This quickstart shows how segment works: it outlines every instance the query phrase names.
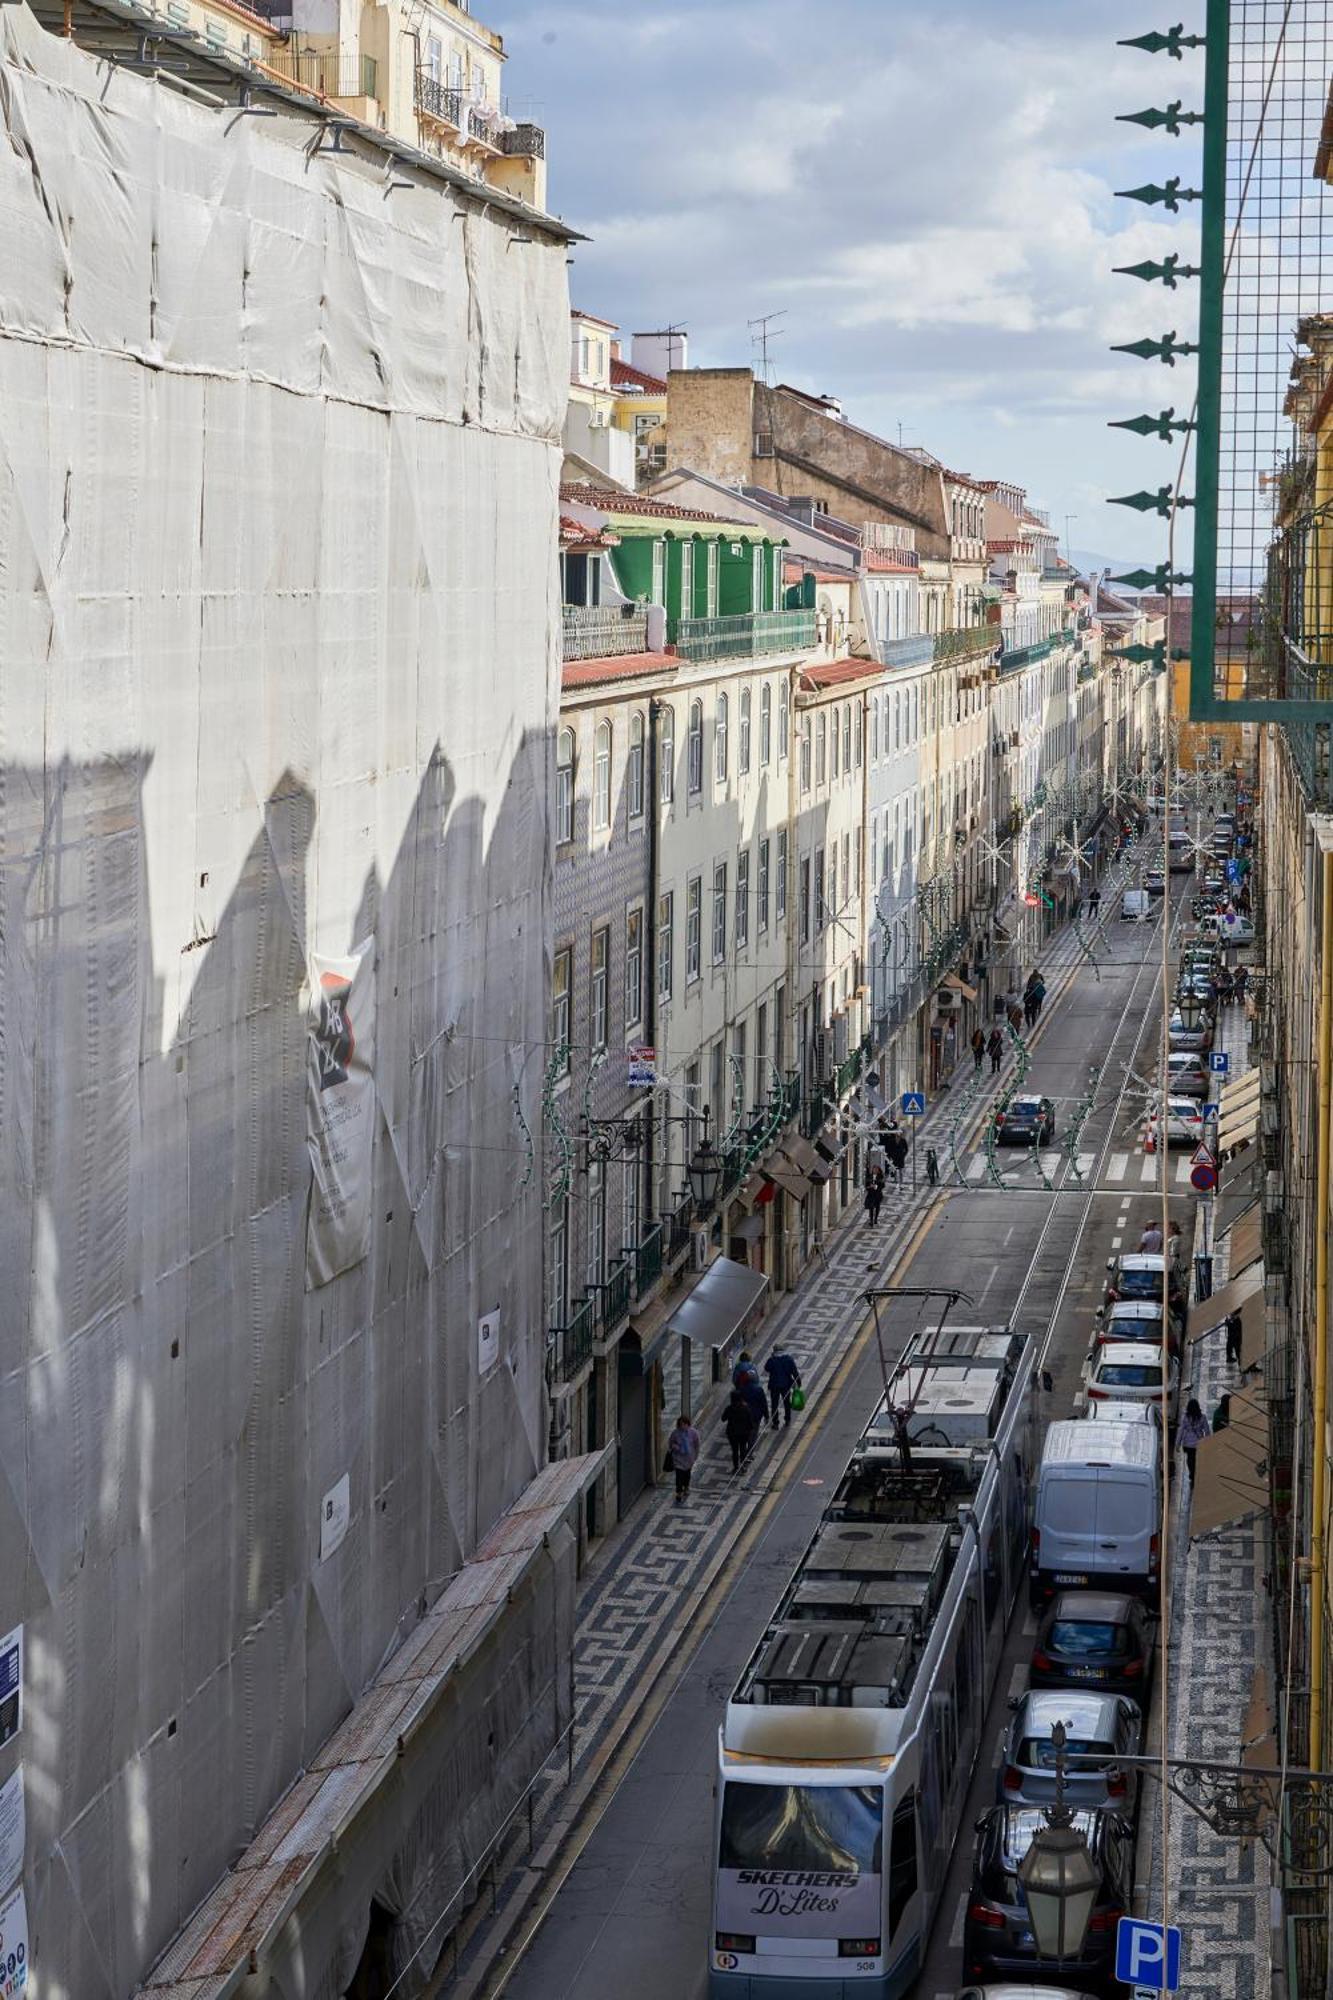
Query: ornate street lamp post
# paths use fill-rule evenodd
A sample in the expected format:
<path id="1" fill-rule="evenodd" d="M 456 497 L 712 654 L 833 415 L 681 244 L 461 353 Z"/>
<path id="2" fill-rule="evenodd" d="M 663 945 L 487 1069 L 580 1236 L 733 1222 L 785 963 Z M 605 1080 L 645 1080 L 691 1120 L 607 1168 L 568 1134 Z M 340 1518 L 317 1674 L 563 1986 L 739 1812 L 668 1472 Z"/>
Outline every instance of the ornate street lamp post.
<path id="1" fill-rule="evenodd" d="M 1066 1731 L 1063 1722 L 1057 1722 L 1051 1736 L 1056 1752 L 1054 1805 L 1045 1811 L 1047 1823 L 1034 1836 L 1016 1871 L 1027 1901 L 1038 1957 L 1062 1963 L 1079 1957 L 1101 1884 L 1101 1876 L 1081 1834 L 1074 1829 L 1072 1811 L 1064 1804 Z"/>

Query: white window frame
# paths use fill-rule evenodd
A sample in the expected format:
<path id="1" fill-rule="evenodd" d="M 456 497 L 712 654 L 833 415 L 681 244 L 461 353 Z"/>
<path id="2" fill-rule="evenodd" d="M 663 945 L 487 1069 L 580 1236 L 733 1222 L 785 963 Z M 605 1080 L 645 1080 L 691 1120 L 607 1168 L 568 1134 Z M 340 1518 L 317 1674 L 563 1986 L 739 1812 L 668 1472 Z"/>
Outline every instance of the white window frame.
<path id="1" fill-rule="evenodd" d="M 626 933 L 624 978 L 626 1031 L 643 1020 L 643 907 L 638 905 L 626 912 Z"/>
<path id="2" fill-rule="evenodd" d="M 602 926 L 592 932 L 590 954 L 590 1039 L 593 1050 L 600 1050 L 608 1047 L 609 1033 L 609 991 L 610 927 Z"/>
<path id="3" fill-rule="evenodd" d="M 769 926 L 770 872 L 771 843 L 769 837 L 765 836 L 758 842 L 758 860 L 756 906 L 757 930 L 761 933 L 766 932 Z"/>
<path id="4" fill-rule="evenodd" d="M 738 849 L 736 879 L 734 931 L 735 946 L 738 952 L 748 947 L 749 937 L 750 851 L 748 847 Z"/>
<path id="5" fill-rule="evenodd" d="M 575 819 L 575 776 L 576 740 L 573 728 L 564 728 L 559 733 L 557 741 L 556 780 L 556 838 L 557 846 L 573 840 Z"/>
<path id="6" fill-rule="evenodd" d="M 627 769 L 627 805 L 629 819 L 636 820 L 644 816 L 644 792 L 645 724 L 643 715 L 636 711 L 630 718 Z"/>
<path id="7" fill-rule="evenodd" d="M 752 690 L 747 686 L 740 692 L 739 705 L 738 773 L 747 776 L 751 767 L 752 739 Z"/>
<path id="8" fill-rule="evenodd" d="M 775 913 L 778 920 L 785 919 L 787 912 L 788 890 L 788 837 L 786 828 L 780 828 L 777 833 L 777 868 L 775 890 Z"/>
<path id="9" fill-rule="evenodd" d="M 702 876 L 696 874 L 687 881 L 686 927 L 686 986 L 698 981 L 701 973 Z"/>
<path id="10" fill-rule="evenodd" d="M 608 831 L 611 823 L 612 754 L 612 727 L 609 721 L 602 721 L 596 727 L 594 756 L 593 821 L 594 831 Z"/>
<path id="11" fill-rule="evenodd" d="M 724 690 L 717 694 L 715 705 L 714 732 L 714 781 L 718 784 L 725 784 L 728 778 L 729 760 L 729 697 Z"/>
<path id="12" fill-rule="evenodd" d="M 727 914 L 727 886 L 728 870 L 726 861 L 719 861 L 714 863 L 711 938 L 711 959 L 714 966 L 724 963 L 726 958 Z"/>
<path id="13" fill-rule="evenodd" d="M 551 1036 L 553 1053 L 558 1055 L 563 1045 L 564 1054 L 558 1071 L 559 1075 L 566 1076 L 570 1073 L 571 1059 L 570 1047 L 573 970 L 573 947 L 566 946 L 554 951 L 552 965 Z"/>
<path id="14" fill-rule="evenodd" d="M 690 704 L 688 715 L 687 742 L 687 791 L 690 796 L 697 796 L 703 792 L 703 708 L 701 700 L 697 699 Z"/>
<path id="15" fill-rule="evenodd" d="M 779 686 L 779 761 L 787 758 L 789 751 L 790 727 L 790 687 L 785 677 Z"/>
<path id="16" fill-rule="evenodd" d="M 674 893 L 666 890 L 659 896 L 658 905 L 657 966 L 658 998 L 669 1001 L 672 997 L 674 940 Z"/>
<path id="17" fill-rule="evenodd" d="M 767 770 L 771 760 L 772 744 L 772 695 L 771 684 L 764 682 L 761 691 L 760 737 L 760 767 Z"/>

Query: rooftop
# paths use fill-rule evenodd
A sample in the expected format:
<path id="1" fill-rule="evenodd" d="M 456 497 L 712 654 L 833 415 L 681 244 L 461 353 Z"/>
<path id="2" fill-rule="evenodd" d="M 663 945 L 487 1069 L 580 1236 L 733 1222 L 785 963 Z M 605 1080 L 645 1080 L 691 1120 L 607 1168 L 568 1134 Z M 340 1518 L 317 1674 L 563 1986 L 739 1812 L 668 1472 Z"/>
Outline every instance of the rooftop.
<path id="1" fill-rule="evenodd" d="M 561 689 L 572 690 L 615 681 L 677 671 L 682 662 L 676 654 L 646 652 L 564 662 L 562 669 Z"/>
<path id="2" fill-rule="evenodd" d="M 729 529 L 738 529 L 746 525 L 716 515 L 675 505 L 671 503 L 616 487 L 603 487 L 587 483 L 562 483 L 559 496 L 565 504 L 581 505 L 614 516 L 689 520 Z"/>
<path id="3" fill-rule="evenodd" d="M 803 691 L 817 691 L 861 679 L 878 678 L 884 670 L 876 660 L 849 657 L 827 663 L 808 665 L 800 670 L 800 686 Z"/>
<path id="4" fill-rule="evenodd" d="M 613 356 L 610 363 L 610 379 L 613 387 L 635 390 L 654 396 L 665 395 L 667 391 L 666 381 L 619 358 Z"/>

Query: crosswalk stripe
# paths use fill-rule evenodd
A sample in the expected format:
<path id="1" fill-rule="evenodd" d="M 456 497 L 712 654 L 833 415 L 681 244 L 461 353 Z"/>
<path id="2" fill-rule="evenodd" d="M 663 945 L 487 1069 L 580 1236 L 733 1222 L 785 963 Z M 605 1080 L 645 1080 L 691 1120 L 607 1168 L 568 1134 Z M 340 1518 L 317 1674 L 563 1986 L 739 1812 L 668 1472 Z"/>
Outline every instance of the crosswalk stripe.
<path id="1" fill-rule="evenodd" d="M 981 1153 L 976 1153 L 968 1164 L 967 1175 L 968 1179 L 975 1182 L 984 1177 L 987 1169 L 987 1160 L 985 1155 Z"/>
<path id="2" fill-rule="evenodd" d="M 1048 1178 L 1052 1177 L 1061 1162 L 1062 1155 L 1056 1151 L 1041 1155 L 1041 1166 Z"/>
<path id="3" fill-rule="evenodd" d="M 1142 1162 L 1140 1178 L 1144 1184 L 1152 1184 L 1157 1178 L 1157 1154 L 1145 1154 Z"/>
<path id="4" fill-rule="evenodd" d="M 1192 1167 L 1192 1156 L 1187 1153 L 1183 1153 L 1177 1158 L 1175 1178 L 1177 1184 L 1187 1184 Z"/>
<path id="5" fill-rule="evenodd" d="M 1092 1170 L 1095 1156 L 1091 1153 L 1078 1153 L 1076 1162 L 1077 1172 L 1082 1176 L 1086 1177 Z"/>
<path id="6" fill-rule="evenodd" d="M 1120 1180 L 1124 1178 L 1128 1170 L 1129 1156 L 1127 1152 L 1113 1152 L 1110 1157 L 1107 1173 L 1107 1178 L 1111 1180 Z"/>

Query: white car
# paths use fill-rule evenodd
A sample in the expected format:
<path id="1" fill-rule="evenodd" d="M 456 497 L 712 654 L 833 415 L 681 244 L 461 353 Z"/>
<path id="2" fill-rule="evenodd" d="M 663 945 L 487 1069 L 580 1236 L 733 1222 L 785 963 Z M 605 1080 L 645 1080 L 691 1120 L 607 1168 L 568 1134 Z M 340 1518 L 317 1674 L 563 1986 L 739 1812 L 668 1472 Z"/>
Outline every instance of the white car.
<path id="1" fill-rule="evenodd" d="M 1236 946 L 1248 946 L 1255 942 L 1255 928 L 1250 918 L 1238 914 L 1230 916 L 1216 911 L 1201 918 L 1198 927 L 1198 936 L 1214 938 L 1225 945 Z"/>
<path id="2" fill-rule="evenodd" d="M 1100 1401 L 1089 1404 L 1083 1413 L 1084 1418 L 1095 1421 L 1136 1425 L 1148 1424 L 1156 1426 L 1160 1432 L 1161 1420 L 1160 1404 L 1156 1402 L 1133 1402 Z"/>
<path id="3" fill-rule="evenodd" d="M 1203 1138 L 1203 1118 L 1200 1104 L 1193 1097 L 1170 1095 L 1166 1101 L 1166 1146 L 1199 1145 Z M 1150 1110 L 1144 1129 L 1144 1150 L 1149 1153 L 1157 1151 L 1159 1112 L 1155 1103 Z"/>
<path id="4" fill-rule="evenodd" d="M 1162 1399 L 1162 1360 L 1160 1346 L 1097 1339 L 1084 1365 L 1083 1376 L 1090 1414 L 1100 1414 L 1092 1405 L 1126 1402 L 1160 1403 Z M 1179 1364 L 1173 1355 L 1169 1361 L 1168 1390 L 1168 1423 L 1173 1430 L 1178 1417 L 1179 1391 Z"/>

